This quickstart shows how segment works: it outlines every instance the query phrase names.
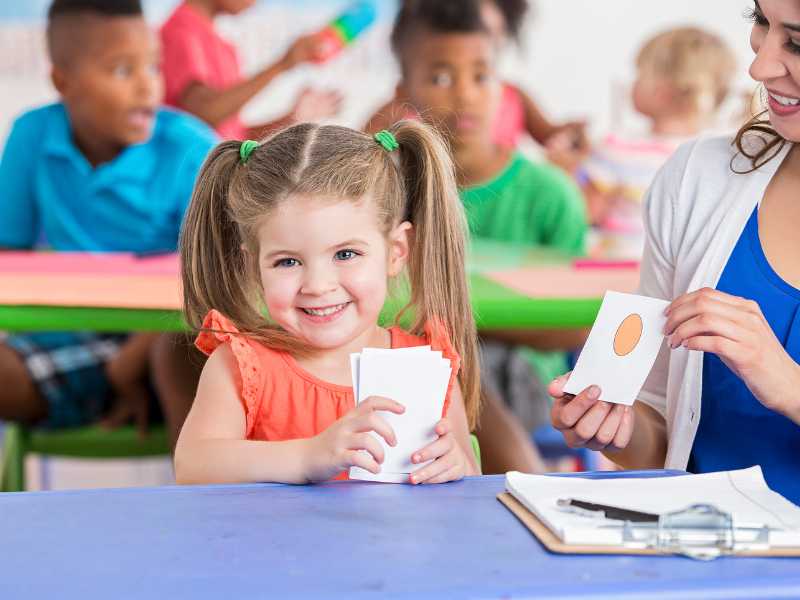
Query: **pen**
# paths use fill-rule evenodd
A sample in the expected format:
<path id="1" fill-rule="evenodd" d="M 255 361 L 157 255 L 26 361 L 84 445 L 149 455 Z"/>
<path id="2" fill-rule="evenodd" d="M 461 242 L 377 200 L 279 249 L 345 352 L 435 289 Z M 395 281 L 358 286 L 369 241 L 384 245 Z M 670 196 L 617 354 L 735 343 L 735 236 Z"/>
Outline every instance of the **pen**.
<path id="1" fill-rule="evenodd" d="M 653 522 L 658 522 L 659 515 L 651 513 L 642 512 L 629 509 L 600 504 L 569 498 L 557 499 L 557 506 L 561 508 L 573 508 L 596 513 L 602 513 L 605 519 L 626 521 L 642 523 Z"/>

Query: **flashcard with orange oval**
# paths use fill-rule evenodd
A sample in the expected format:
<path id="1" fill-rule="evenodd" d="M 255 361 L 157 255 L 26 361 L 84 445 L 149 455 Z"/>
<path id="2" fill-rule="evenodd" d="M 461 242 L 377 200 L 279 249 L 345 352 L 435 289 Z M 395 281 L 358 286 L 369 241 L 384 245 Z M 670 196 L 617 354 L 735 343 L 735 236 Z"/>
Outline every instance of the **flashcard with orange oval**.
<path id="1" fill-rule="evenodd" d="M 594 325 L 564 391 L 571 394 L 577 394 L 592 385 L 598 385 L 601 389 L 601 399 L 608 402 L 629 405 L 633 404 L 653 366 L 664 340 L 663 329 L 666 322 L 664 311 L 669 304 L 667 301 L 643 296 L 608 291 L 605 296 Z"/>

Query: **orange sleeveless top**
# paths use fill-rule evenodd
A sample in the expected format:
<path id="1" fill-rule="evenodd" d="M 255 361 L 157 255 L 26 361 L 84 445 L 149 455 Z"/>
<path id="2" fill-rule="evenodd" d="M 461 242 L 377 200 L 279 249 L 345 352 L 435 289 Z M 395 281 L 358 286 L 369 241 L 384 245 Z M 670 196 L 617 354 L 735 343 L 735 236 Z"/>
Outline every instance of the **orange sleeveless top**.
<path id="1" fill-rule="evenodd" d="M 222 344 L 230 344 L 241 378 L 240 396 L 246 416 L 246 439 L 259 441 L 282 441 L 315 437 L 356 406 L 352 387 L 338 385 L 321 380 L 303 369 L 289 353 L 271 349 L 240 334 L 229 320 L 216 310 L 211 310 L 204 320 L 203 329 L 213 330 L 200 332 L 195 344 L 198 349 L 209 355 Z M 426 335 L 422 337 L 412 335 L 397 327 L 389 328 L 392 349 L 429 345 L 451 361 L 452 370 L 442 416 L 447 414 L 460 365 L 460 359 L 442 328 L 429 324 L 425 327 Z"/>

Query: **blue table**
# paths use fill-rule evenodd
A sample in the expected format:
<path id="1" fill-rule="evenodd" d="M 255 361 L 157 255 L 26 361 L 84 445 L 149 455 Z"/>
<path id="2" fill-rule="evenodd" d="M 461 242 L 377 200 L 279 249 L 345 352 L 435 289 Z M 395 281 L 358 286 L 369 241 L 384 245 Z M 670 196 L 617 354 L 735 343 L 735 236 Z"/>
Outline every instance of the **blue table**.
<path id="1" fill-rule="evenodd" d="M 302 596 L 314 598 L 388 598 L 412 596 L 430 598 L 682 598 L 797 598 L 800 594 L 800 561 L 791 559 L 721 559 L 707 564 L 678 557 L 551 556 L 494 496 L 504 488 L 502 476 L 490 476 L 444 485 L 421 487 L 343 482 L 301 487 L 262 485 L 75 491 L 0 495 L 0 598 L 221 598 L 225 599 Z"/>

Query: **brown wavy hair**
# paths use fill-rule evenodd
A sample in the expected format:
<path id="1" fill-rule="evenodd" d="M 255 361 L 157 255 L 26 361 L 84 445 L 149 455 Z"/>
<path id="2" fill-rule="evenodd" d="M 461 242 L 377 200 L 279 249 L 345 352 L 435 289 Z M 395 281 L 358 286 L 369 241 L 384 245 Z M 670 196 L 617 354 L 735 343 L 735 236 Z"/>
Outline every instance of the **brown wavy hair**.
<path id="1" fill-rule="evenodd" d="M 240 158 L 241 142 L 223 142 L 211 152 L 199 175 L 183 227 L 180 244 L 185 317 L 190 326 L 201 331 L 204 317 L 213 308 L 228 316 L 239 332 L 273 348 L 295 353 L 309 353 L 303 342 L 266 319 L 258 266 L 258 225 L 281 204 L 297 196 L 327 196 L 353 202 L 369 197 L 378 204 L 379 226 L 385 234 L 406 220 L 414 226 L 406 276 L 411 298 L 401 313 L 409 310 L 413 320 L 409 333 L 423 335 L 425 323 L 434 322 L 444 327 L 463 364 L 458 376 L 471 429 L 476 427 L 480 408 L 480 371 L 476 329 L 469 297 L 465 268 L 467 231 L 465 214 L 458 194 L 452 161 L 443 140 L 429 127 L 413 121 L 402 121 L 391 128 L 400 148 L 395 152 L 387 152 L 372 136 L 344 127 L 300 124 L 281 131 L 255 149 L 245 164 Z"/>
<path id="2" fill-rule="evenodd" d="M 752 173 L 779 155 L 785 146 L 789 142 L 774 129 L 768 117 L 768 110 L 764 110 L 755 115 L 738 131 L 733 143 L 738 151 L 731 163 L 731 169 L 738 174 Z M 732 163 L 740 154 L 750 162 L 750 168 L 745 170 L 737 169 Z"/>

